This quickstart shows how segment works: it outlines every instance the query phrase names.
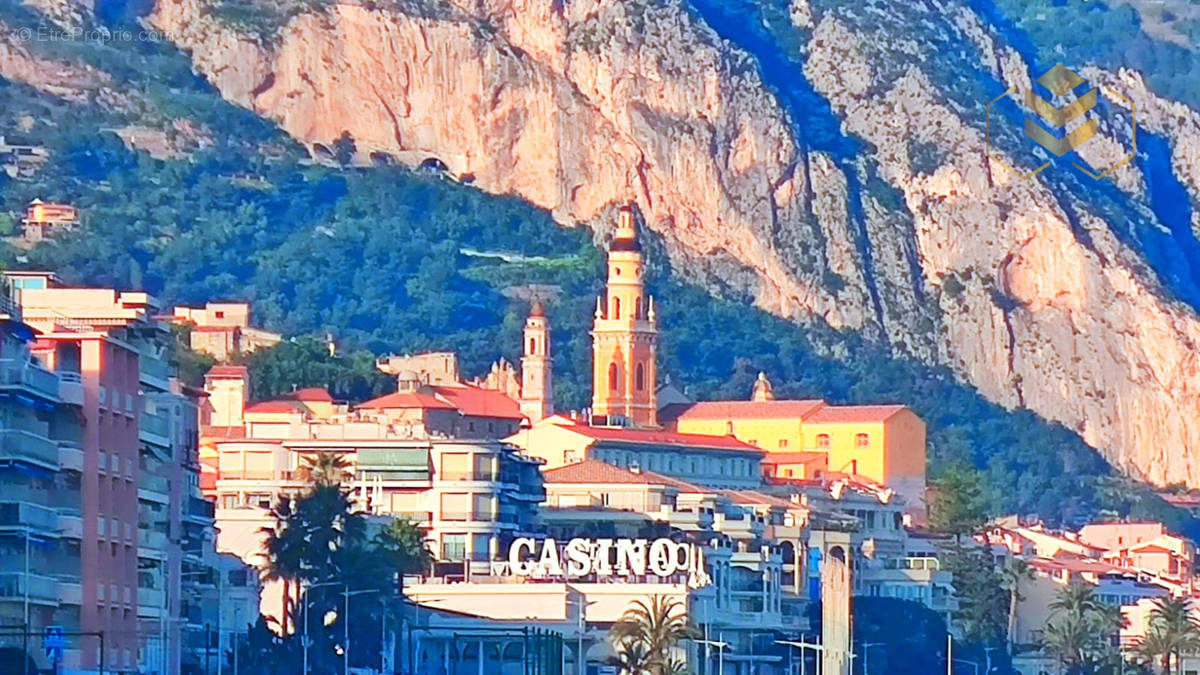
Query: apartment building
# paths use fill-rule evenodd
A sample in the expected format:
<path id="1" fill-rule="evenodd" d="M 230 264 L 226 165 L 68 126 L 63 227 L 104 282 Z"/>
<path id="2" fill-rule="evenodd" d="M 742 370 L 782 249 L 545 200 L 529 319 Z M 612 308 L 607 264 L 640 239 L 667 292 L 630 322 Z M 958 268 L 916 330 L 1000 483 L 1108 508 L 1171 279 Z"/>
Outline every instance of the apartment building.
<path id="1" fill-rule="evenodd" d="M 84 429 L 77 417 L 85 395 L 78 370 L 59 374 L 45 369 L 30 350 L 36 333 L 21 320 L 20 310 L 5 294 L 0 301 L 0 626 L 6 630 L 34 633 L 28 641 L 22 636 L 0 637 L 0 647 L 6 663 L 46 669 L 52 666 L 35 638 L 49 626 L 60 626 L 66 632 L 80 632 L 84 627 L 84 587 L 96 581 L 84 575 L 83 561 L 85 548 L 95 551 L 97 544 L 84 536 L 85 514 L 95 518 L 95 509 L 84 509 Z M 79 669 L 94 661 L 99 649 L 99 639 L 76 637 L 69 642 L 60 665 L 66 669 Z"/>
<path id="2" fill-rule="evenodd" d="M 84 582 L 83 625 L 101 627 L 114 635 L 104 665 L 115 672 L 174 673 L 197 660 L 189 646 L 205 624 L 200 596 L 213 580 L 213 511 L 198 489 L 197 420 L 201 392 L 184 387 L 174 378 L 169 360 L 170 333 L 152 318 L 158 306 L 149 294 L 101 289 L 72 289 L 51 283 L 25 286 L 19 297 L 28 322 L 42 332 L 33 351 L 51 369 L 78 373 L 85 395 L 82 408 L 85 469 L 83 483 L 84 523 L 83 567 L 96 577 L 94 584 Z"/>

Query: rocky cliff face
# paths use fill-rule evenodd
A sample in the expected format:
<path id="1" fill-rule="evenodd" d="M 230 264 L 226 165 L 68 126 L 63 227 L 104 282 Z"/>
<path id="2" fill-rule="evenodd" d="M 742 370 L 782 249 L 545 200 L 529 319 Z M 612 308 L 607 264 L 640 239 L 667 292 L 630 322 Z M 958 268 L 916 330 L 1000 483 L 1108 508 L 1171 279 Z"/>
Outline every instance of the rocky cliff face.
<path id="1" fill-rule="evenodd" d="M 794 1 L 790 17 L 807 42 L 804 76 L 844 120 L 844 133 L 866 142 L 854 157 L 812 147 L 799 110 L 782 105 L 753 59 L 721 39 L 678 0 L 454 0 L 449 3 L 340 4 L 292 18 L 268 41 L 221 21 L 204 0 L 159 0 L 150 20 L 193 54 L 194 62 L 229 99 L 276 120 L 300 141 L 325 145 L 349 131 L 363 157 L 382 152 L 414 165 L 435 157 L 488 193 L 514 193 L 553 212 L 562 223 L 608 228 L 615 205 L 635 201 L 648 227 L 664 237 L 676 268 L 701 281 L 752 293 L 756 305 L 782 316 L 866 332 L 900 353 L 947 364 L 992 399 L 1010 407 L 1025 406 L 1067 425 L 1125 469 L 1154 481 L 1200 483 L 1200 366 L 1194 356 L 1200 325 L 1194 310 L 1168 292 L 1117 221 L 1152 220 L 1143 172 L 1132 162 L 1119 170 L 1102 206 L 1047 173 L 1022 182 L 996 160 L 1021 168 L 1029 159 L 1006 140 L 994 155 L 984 152 L 982 102 L 947 92 L 935 59 L 948 51 L 931 41 L 891 38 L 816 2 Z M 1028 67 L 964 5 L 889 3 L 891 20 L 957 39 L 955 58 L 1006 85 L 1029 79 Z M 1134 73 L 1087 73 L 1139 104 L 1153 130 L 1173 138 L 1171 166 L 1192 195 L 1200 194 L 1200 123 L 1194 110 L 1154 97 Z M 1099 168 L 1120 157 L 1130 126 L 1118 116 L 1109 119 L 1083 159 Z"/>

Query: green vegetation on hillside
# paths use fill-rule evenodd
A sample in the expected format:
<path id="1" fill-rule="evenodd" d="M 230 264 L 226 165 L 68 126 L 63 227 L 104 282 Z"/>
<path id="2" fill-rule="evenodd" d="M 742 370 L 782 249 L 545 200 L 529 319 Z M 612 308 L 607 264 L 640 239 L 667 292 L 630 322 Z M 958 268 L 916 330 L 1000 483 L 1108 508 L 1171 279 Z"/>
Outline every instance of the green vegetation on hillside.
<path id="1" fill-rule="evenodd" d="M 259 394 L 283 393 L 294 386 L 327 385 L 340 396 L 363 398 L 387 386 L 367 368 L 375 354 L 442 348 L 458 350 L 468 375 L 481 374 L 499 355 L 516 361 L 529 293 L 546 294 L 555 347 L 556 386 L 562 407 L 586 406 L 590 387 L 588 326 L 603 279 L 603 258 L 587 231 L 559 228 L 546 213 L 514 198 L 488 196 L 445 179 L 400 169 L 346 170 L 303 164 L 280 134 L 227 104 L 195 77 L 179 90 L 196 99 L 217 144 L 194 150 L 187 159 L 159 160 L 128 149 L 106 127 L 130 117 L 93 103 L 71 104 L 16 83 L 0 83 L 0 124 L 14 129 L 26 115 L 36 120 L 24 133 L 50 146 L 52 162 L 32 180 L 0 183 L 0 212 L 17 213 L 34 197 L 71 202 L 84 210 L 85 228 L 26 253 L 10 247 L 0 253 L 0 264 L 54 269 L 69 282 L 150 290 L 166 304 L 236 298 L 251 301 L 259 323 L 291 336 L 317 336 L 251 357 Z M 802 327 L 746 307 L 746 298 L 717 299 L 671 275 L 660 242 L 646 236 L 662 330 L 661 372 L 696 397 L 747 398 L 756 372 L 767 371 L 781 396 L 823 397 L 832 402 L 904 402 L 928 421 L 932 471 L 955 459 L 979 468 L 988 512 L 1038 513 L 1052 521 L 1076 521 L 1098 513 L 1152 515 L 1164 506 L 1147 491 L 1112 477 L 1110 468 L 1072 432 L 1026 411 L 1008 412 L 958 382 L 950 371 L 894 357 L 882 346 L 817 323 Z M 152 90 L 156 72 L 183 72 L 187 58 L 160 45 L 148 57 L 116 45 L 75 45 L 97 67 L 145 59 L 146 74 L 127 73 L 131 90 Z M 330 360 L 322 348 L 325 333 L 334 334 L 342 354 Z M 264 143 L 291 149 L 267 160 L 257 149 Z"/>

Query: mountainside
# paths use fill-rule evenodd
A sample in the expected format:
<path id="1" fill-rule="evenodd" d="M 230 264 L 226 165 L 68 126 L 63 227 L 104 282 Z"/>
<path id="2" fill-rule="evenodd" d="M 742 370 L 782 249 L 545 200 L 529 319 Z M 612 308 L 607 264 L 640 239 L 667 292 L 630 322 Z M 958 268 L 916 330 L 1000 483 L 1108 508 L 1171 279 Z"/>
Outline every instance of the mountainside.
<path id="1" fill-rule="evenodd" d="M 668 0 L 439 0 L 281 5 L 270 15 L 250 5 L 206 0 L 159 0 L 147 20 L 192 54 L 195 65 L 230 100 L 267 117 L 303 143 L 329 146 L 345 132 L 352 136 L 362 159 L 382 152 L 412 166 L 433 158 L 486 192 L 517 195 L 550 211 L 562 225 L 586 224 L 604 232 L 617 204 L 635 201 L 649 229 L 662 236 L 677 272 L 729 297 L 743 297 L 779 316 L 858 332 L 900 355 L 946 366 L 1005 408 L 1025 407 L 1066 425 L 1124 469 L 1157 483 L 1200 484 L 1200 365 L 1196 359 L 1200 212 L 1190 208 L 1200 194 L 1200 113 L 1152 93 L 1141 74 L 1106 64 L 1067 64 L 1137 104 L 1143 153 L 1100 183 L 1057 166 L 1023 182 L 984 151 L 985 102 L 1049 68 L 994 9 L 957 2 L 855 2 Z M 1118 106 L 1103 119 L 1100 136 L 1080 153 L 1097 173 L 1120 159 L 1132 136 L 1129 116 Z M 1041 163 L 1011 129 L 996 131 L 997 156 L 1026 173 Z"/>

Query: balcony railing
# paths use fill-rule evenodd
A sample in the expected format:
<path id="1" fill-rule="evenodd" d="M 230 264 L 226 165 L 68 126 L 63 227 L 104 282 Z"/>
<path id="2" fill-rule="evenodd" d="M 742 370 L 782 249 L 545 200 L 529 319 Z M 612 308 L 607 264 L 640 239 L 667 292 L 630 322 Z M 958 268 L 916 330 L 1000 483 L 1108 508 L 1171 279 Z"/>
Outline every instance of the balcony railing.
<path id="1" fill-rule="evenodd" d="M 59 392 L 59 376 L 32 362 L 9 359 L 0 359 L 0 386 L 23 387 L 50 400 L 58 400 Z"/>
<path id="2" fill-rule="evenodd" d="M 59 397 L 65 403 L 76 405 L 82 405 L 84 401 L 84 392 L 81 374 L 77 372 L 63 371 L 58 371 L 59 383 Z"/>
<path id="3" fill-rule="evenodd" d="M 169 496 L 170 492 L 169 481 L 166 477 L 154 474 L 144 468 L 139 472 L 138 481 L 138 489 Z"/>
<path id="4" fill-rule="evenodd" d="M 394 512 L 388 515 L 396 519 L 407 520 L 415 524 L 426 524 L 432 522 L 433 514 L 429 511 L 421 512 Z"/>
<path id="5" fill-rule="evenodd" d="M 187 504 L 187 515 L 200 518 L 212 519 L 215 518 L 215 504 L 206 499 L 194 497 L 189 497 Z"/>
<path id="6" fill-rule="evenodd" d="M 164 551 L 167 549 L 168 541 L 166 534 L 158 530 L 139 528 L 138 533 L 139 549 Z"/>
<path id="7" fill-rule="evenodd" d="M 25 502 L 0 502 L 0 528 L 10 528 L 14 527 L 27 528 L 48 533 L 56 533 L 58 529 L 58 513 L 52 509 Z"/>
<path id="8" fill-rule="evenodd" d="M 143 439 L 162 444 L 168 444 L 170 437 L 170 427 L 169 420 L 164 416 L 159 415 L 155 413 L 142 412 L 140 419 L 140 425 L 139 429 Z M 146 438 L 147 434 L 151 437 Z"/>
<path id="9" fill-rule="evenodd" d="M 151 384 L 165 385 L 170 376 L 170 365 L 165 361 L 145 354 L 141 354 L 139 359 L 140 363 L 140 374 L 143 381 L 149 379 Z"/>
<path id="10" fill-rule="evenodd" d="M 43 465 L 52 468 L 58 468 L 59 453 L 57 444 L 46 437 L 32 432 L 20 429 L 0 429 L 0 460 L 19 461 Z"/>
<path id="11" fill-rule="evenodd" d="M 143 608 L 154 609 L 162 609 L 164 602 L 164 596 L 163 591 L 156 589 L 139 587 L 137 595 L 139 610 Z"/>
<path id="12" fill-rule="evenodd" d="M 11 599 L 22 599 L 27 596 L 32 600 L 58 603 L 58 581 L 52 577 L 13 572 L 11 573 L 0 573 L 0 598 Z"/>
<path id="13" fill-rule="evenodd" d="M 67 441 L 57 440 L 58 450 L 58 458 L 61 469 L 71 471 L 82 472 L 84 464 L 84 456 L 82 451 L 78 445 L 73 441 Z"/>

